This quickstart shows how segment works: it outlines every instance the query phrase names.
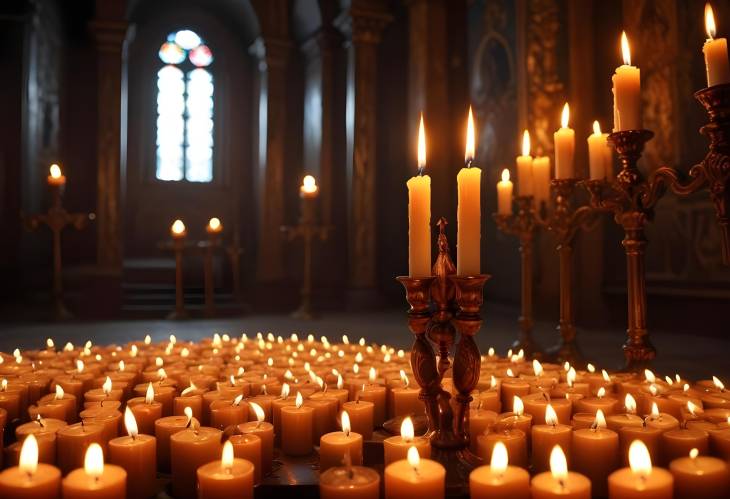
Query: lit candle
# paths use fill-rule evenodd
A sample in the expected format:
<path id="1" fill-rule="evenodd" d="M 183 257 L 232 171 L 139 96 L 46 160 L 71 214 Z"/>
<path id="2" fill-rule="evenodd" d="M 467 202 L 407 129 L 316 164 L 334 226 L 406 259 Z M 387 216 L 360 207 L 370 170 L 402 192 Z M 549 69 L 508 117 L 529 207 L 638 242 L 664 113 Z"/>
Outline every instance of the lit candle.
<path id="1" fill-rule="evenodd" d="M 530 153 L 530 136 L 528 130 L 524 130 L 522 141 L 522 154 L 516 158 L 517 182 L 518 192 L 520 196 L 529 196 L 535 194 L 533 171 L 533 159 Z"/>
<path id="2" fill-rule="evenodd" d="M 563 179 L 575 177 L 574 162 L 575 138 L 575 133 L 573 129 L 569 128 L 569 116 L 570 112 L 568 103 L 566 101 L 561 116 L 561 128 L 554 133 L 555 161 L 555 175 L 556 179 Z"/>
<path id="3" fill-rule="evenodd" d="M 548 202 L 550 198 L 550 193 L 551 169 L 550 158 L 546 156 L 539 156 L 534 158 L 532 163 L 533 185 L 534 194 L 536 205 L 539 206 L 541 202 Z"/>
<path id="4" fill-rule="evenodd" d="M 38 449 L 38 461 L 43 463 L 52 464 L 56 464 L 56 433 L 61 428 L 67 426 L 66 422 L 62 420 L 49 418 L 43 418 L 39 416 L 32 422 L 26 423 L 19 426 L 15 430 L 15 434 L 18 442 L 23 442 L 29 435 L 34 435 Z"/>
<path id="5" fill-rule="evenodd" d="M 85 452 L 84 466 L 71 472 L 62 481 L 63 496 L 69 498 L 73 497 L 93 499 L 124 499 L 126 495 L 126 485 L 127 475 L 124 469 L 115 465 L 105 465 L 102 447 L 96 443 L 92 443 Z"/>
<path id="6" fill-rule="evenodd" d="M 410 387 L 410 380 L 403 369 L 400 372 L 402 386 L 392 387 L 390 391 L 390 418 L 399 417 L 403 417 L 409 415 L 415 416 L 424 414 L 425 410 L 424 403 L 418 397 L 420 390 L 416 388 Z"/>
<path id="7" fill-rule="evenodd" d="M 185 408 L 186 415 L 163 417 L 155 421 L 154 425 L 157 442 L 157 465 L 160 471 L 165 472 L 169 472 L 170 468 L 170 439 L 173 434 L 183 431 L 190 423 L 193 417 L 192 409 Z"/>
<path id="8" fill-rule="evenodd" d="M 320 499 L 380 499 L 380 475 L 374 470 L 370 468 L 359 466 L 345 466 L 341 467 L 330 468 L 320 475 L 319 485 Z"/>
<path id="9" fill-rule="evenodd" d="M 365 440 L 371 440 L 373 433 L 374 403 L 358 400 L 347 402 L 341 406 L 347 411 L 351 421 L 352 430 L 362 435 Z"/>
<path id="10" fill-rule="evenodd" d="M 513 184 L 510 180 L 509 169 L 503 169 L 501 176 L 501 181 L 497 183 L 498 205 L 498 214 L 503 215 L 510 215 L 512 212 L 512 200 Z"/>
<path id="11" fill-rule="evenodd" d="M 223 230 L 223 226 L 219 218 L 213 216 L 209 221 L 206 227 L 206 232 L 209 234 L 219 234 Z"/>
<path id="12" fill-rule="evenodd" d="M 220 460 L 213 461 L 198 468 L 196 473 L 198 482 L 198 499 L 249 499 L 253 498 L 254 472 L 254 466 L 250 461 L 234 457 L 233 445 L 227 440 L 223 446 Z"/>
<path id="13" fill-rule="evenodd" d="M 475 132 L 471 106 L 468 115 L 465 161 L 466 166 L 460 170 L 457 176 L 458 194 L 457 218 L 458 222 L 457 237 L 457 275 L 480 275 L 481 207 L 480 203 L 481 181 L 481 169 L 472 166 L 475 156 Z"/>
<path id="14" fill-rule="evenodd" d="M 409 218 L 409 276 L 414 277 L 425 277 L 431 275 L 431 231 L 430 224 L 431 180 L 429 176 L 423 174 L 426 162 L 426 153 L 424 123 L 421 114 L 418 137 L 418 175 L 411 178 L 407 181 L 407 185 L 409 196 L 408 214 Z"/>
<path id="15" fill-rule="evenodd" d="M 255 435 L 261 439 L 261 465 L 263 473 L 267 473 L 271 470 L 273 458 L 274 438 L 274 428 L 272 424 L 264 421 L 265 415 L 261 406 L 255 402 L 248 402 L 256 417 L 256 421 L 245 423 L 238 426 L 238 430 L 242 433 Z"/>
<path id="16" fill-rule="evenodd" d="M 331 467 L 342 466 L 345 461 L 345 456 L 349 456 L 350 462 L 356 465 L 362 465 L 362 452 L 363 442 L 362 435 L 351 431 L 349 417 L 347 412 L 343 411 L 341 417 L 342 431 L 332 432 L 326 434 L 321 437 L 319 453 L 320 457 L 320 470 L 323 471 Z"/>
<path id="17" fill-rule="evenodd" d="M 184 238 L 187 234 L 185 224 L 180 219 L 176 219 L 173 223 L 171 227 L 171 234 L 173 239 L 180 239 Z"/>
<path id="18" fill-rule="evenodd" d="M 628 130 L 638 130 L 642 128 L 640 84 L 640 69 L 631 65 L 631 57 L 628 39 L 625 32 L 622 32 L 621 41 L 621 46 L 624 64 L 617 68 L 612 78 L 614 101 L 614 132 Z"/>
<path id="19" fill-rule="evenodd" d="M 255 435 L 250 433 L 245 433 L 231 436 L 228 440 L 233 446 L 234 456 L 251 462 L 254 466 L 254 484 L 261 484 L 262 466 L 262 439 Z"/>
<path id="20" fill-rule="evenodd" d="M 587 139 L 589 154 L 589 171 L 591 180 L 599 180 L 610 179 L 612 176 L 612 150 L 608 145 L 608 134 L 602 133 L 599 122 L 596 120 L 593 124 L 593 133 Z"/>
<path id="21" fill-rule="evenodd" d="M 47 180 L 48 184 L 52 186 L 63 186 L 66 182 L 66 178 L 63 174 L 61 168 L 56 164 L 52 164 L 49 169 L 49 174 Z"/>
<path id="22" fill-rule="evenodd" d="M 297 392 L 294 406 L 285 406 L 281 408 L 281 430 L 282 434 L 281 443 L 281 449 L 286 455 L 295 456 L 307 455 L 312 452 L 313 413 L 314 411 L 311 407 L 303 406 L 303 399 L 301 393 Z"/>
<path id="23" fill-rule="evenodd" d="M 302 185 L 300 187 L 300 195 L 302 198 L 306 198 L 310 199 L 318 197 L 318 187 L 316 183 L 316 179 L 311 175 L 306 175 L 303 179 Z"/>
<path id="24" fill-rule="evenodd" d="M 619 437 L 617 433 L 607 428 L 606 422 L 603 412 L 599 409 L 596 413 L 595 421 L 591 428 L 574 430 L 572 437 L 571 456 L 574 469 L 588 477 L 591 481 L 594 494 L 604 498 L 607 494 L 607 481 L 609 474 L 619 467 Z"/>
<path id="25" fill-rule="evenodd" d="M 669 499 L 673 498 L 673 477 L 666 469 L 652 467 L 651 457 L 647 448 L 641 441 L 635 441 L 629 447 L 629 467 L 620 469 L 612 473 L 608 478 L 609 498 L 636 498 Z"/>
<path id="26" fill-rule="evenodd" d="M 494 447 L 499 443 L 505 446 L 508 450 L 511 462 L 520 467 L 527 468 L 529 465 L 527 457 L 527 434 L 523 430 L 516 428 L 512 428 L 510 422 L 504 419 L 504 422 L 497 425 L 491 430 L 486 433 L 477 436 L 477 455 L 485 461 L 492 455 Z"/>
<path id="27" fill-rule="evenodd" d="M 54 466 L 38 462 L 38 448 L 35 436 L 31 434 L 24 440 L 21 448 L 18 466 L 9 468 L 0 473 L 0 497 L 7 499 L 55 499 L 60 497 L 61 471 Z"/>
<path id="28" fill-rule="evenodd" d="M 200 467 L 217 459 L 221 451 L 221 431 L 210 427 L 201 427 L 199 422 L 194 418 L 190 418 L 189 427 L 170 436 L 170 448 L 172 479 L 172 495 L 177 499 L 193 499 L 197 497 L 196 490 L 196 470 Z"/>
<path id="29" fill-rule="evenodd" d="M 716 31 L 716 26 L 713 11 L 710 4 L 706 2 L 705 9 L 705 25 L 708 38 L 703 47 L 703 52 L 706 66 L 707 82 L 708 87 L 716 85 L 730 82 L 730 65 L 728 59 L 728 51 L 726 38 L 721 38 L 715 39 Z"/>
<path id="30" fill-rule="evenodd" d="M 247 402 L 243 402 L 243 394 L 239 394 L 232 400 L 216 400 L 211 403 L 210 408 L 210 426 L 224 431 L 229 426 L 247 422 L 249 413 L 249 407 Z"/>
<path id="31" fill-rule="evenodd" d="M 509 466 L 509 457 L 507 449 L 502 442 L 497 442 L 492 450 L 490 465 L 481 466 L 473 470 L 469 475 L 470 497 L 474 499 L 526 499 L 530 498 L 529 475 L 527 471 L 517 466 Z"/>
<path id="32" fill-rule="evenodd" d="M 730 474 L 727 463 L 723 460 L 714 457 L 700 456 L 697 449 L 692 449 L 687 457 L 678 458 L 671 462 L 669 468 L 674 480 L 674 489 L 676 497 L 696 497 L 700 498 L 707 497 L 728 497 L 730 493 Z"/>
<path id="33" fill-rule="evenodd" d="M 103 432 L 104 428 L 102 424 L 91 424 L 78 423 L 66 426 L 59 429 L 56 434 L 57 442 L 57 465 L 65 475 L 75 469 L 83 466 L 85 453 L 87 448 L 94 443 L 102 445 L 106 444 L 103 438 Z"/>
<path id="34" fill-rule="evenodd" d="M 408 449 L 407 459 L 397 461 L 388 465 L 385 469 L 385 499 L 411 499 L 415 497 L 422 499 L 443 499 L 445 495 L 445 468 L 438 462 L 428 459 L 421 459 L 416 448 L 412 447 Z"/>
<path id="35" fill-rule="evenodd" d="M 393 462 L 407 458 L 408 449 L 411 447 L 416 447 L 420 456 L 429 458 L 431 454 L 430 440 L 425 436 L 415 437 L 414 427 L 410 417 L 407 417 L 402 420 L 400 431 L 400 436 L 389 437 L 383 441 L 384 459 L 385 466 Z"/>
<path id="36" fill-rule="evenodd" d="M 142 498 L 152 497 L 156 491 L 157 470 L 156 465 L 156 441 L 155 436 L 139 434 L 136 420 L 132 411 L 127 407 L 124 414 L 124 424 L 128 435 L 110 440 L 108 445 L 109 453 L 109 461 L 113 464 L 119 466 L 127 472 L 127 489 L 129 497 Z"/>
<path id="37" fill-rule="evenodd" d="M 162 417 L 162 403 L 155 401 L 155 396 L 154 389 L 151 382 L 150 382 L 145 393 L 145 398 L 138 397 L 127 400 L 127 406 L 132 412 L 138 425 L 139 433 L 150 435 L 155 434 L 155 422 Z"/>
<path id="38" fill-rule="evenodd" d="M 624 400 L 624 407 L 625 413 L 621 414 L 615 414 L 608 416 L 607 420 L 608 428 L 617 431 L 624 427 L 633 427 L 637 428 L 645 426 L 642 418 L 636 415 L 636 410 L 637 408 L 635 399 L 630 393 L 626 393 Z"/>
<path id="39" fill-rule="evenodd" d="M 569 425 L 558 424 L 558 418 L 551 404 L 547 404 L 545 411 L 545 420 L 546 424 L 532 426 L 532 458 L 533 470 L 537 472 L 548 470 L 552 452 L 555 446 L 565 449 L 569 455 L 571 446 L 572 434 L 572 429 Z"/>
<path id="40" fill-rule="evenodd" d="M 569 471 L 565 454 L 560 446 L 556 445 L 552 450 L 550 454 L 550 470 L 539 474 L 533 478 L 531 483 L 532 499 L 552 499 L 556 498 L 569 499 L 589 499 L 591 496 L 591 483 L 589 479 L 580 473 Z"/>

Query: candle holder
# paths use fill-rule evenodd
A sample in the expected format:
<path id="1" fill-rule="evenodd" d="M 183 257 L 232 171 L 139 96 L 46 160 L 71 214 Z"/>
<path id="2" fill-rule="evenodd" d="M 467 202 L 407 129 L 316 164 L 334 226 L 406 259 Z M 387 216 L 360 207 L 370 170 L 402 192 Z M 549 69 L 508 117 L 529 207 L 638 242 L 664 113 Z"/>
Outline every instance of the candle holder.
<path id="1" fill-rule="evenodd" d="M 168 320 L 183 320 L 189 318 L 189 314 L 185 306 L 184 293 L 183 270 L 183 261 L 184 251 L 186 246 L 185 235 L 178 236 L 173 236 L 170 247 L 174 253 L 175 259 L 175 309 L 167 317 Z"/>
<path id="2" fill-rule="evenodd" d="M 483 300 L 483 288 L 490 275 L 457 276 L 455 267 L 450 257 L 448 241 L 445 234 L 446 220 L 442 217 L 439 221 L 438 255 L 433 267 L 433 275 L 426 277 L 397 277 L 406 290 L 406 299 L 411 307 L 408 313 L 408 325 L 415 338 L 411 353 L 411 363 L 414 376 L 421 389 L 419 396 L 425 405 L 432 451 L 431 458 L 445 465 L 447 496 L 468 494 L 468 474 L 483 461 L 469 451 L 469 405 L 472 400 L 471 394 L 479 380 L 481 359 L 479 350 L 473 338 L 481 327 L 482 321 L 479 313 Z M 456 390 L 455 405 L 451 403 L 452 394 L 442 388 L 443 375 L 450 367 L 452 371 L 453 386 Z M 453 364 L 449 356 L 453 349 Z M 457 331 L 460 338 L 456 342 Z"/>
<path id="3" fill-rule="evenodd" d="M 65 304 L 63 294 L 62 271 L 61 232 L 65 227 L 70 225 L 79 230 L 85 228 L 88 220 L 93 220 L 95 215 L 86 213 L 70 213 L 62 206 L 62 197 L 64 184 L 51 185 L 52 199 L 51 205 L 45 214 L 34 214 L 27 217 L 21 213 L 21 217 L 27 230 L 32 231 L 45 224 L 52 232 L 53 271 L 52 286 L 53 316 L 55 320 L 68 320 L 74 317 Z"/>
<path id="4" fill-rule="evenodd" d="M 316 214 L 316 197 L 304 196 L 301 199 L 301 210 L 299 222 L 296 226 L 282 226 L 281 230 L 288 242 L 298 238 L 302 238 L 304 248 L 303 269 L 303 278 L 300 292 L 301 298 L 300 306 L 290 315 L 295 319 L 310 320 L 317 318 L 313 309 L 312 304 L 312 248 L 314 240 L 326 241 L 332 227 L 318 225 Z"/>
<path id="5" fill-rule="evenodd" d="M 517 339 L 511 347 L 515 350 L 522 349 L 528 357 L 540 357 L 542 353 L 533 338 L 532 333 L 534 325 L 533 312 L 533 259 L 534 237 L 538 226 L 537 222 L 538 216 L 535 210 L 533 196 L 516 196 L 515 201 L 517 205 L 517 213 L 508 215 L 500 214 L 493 214 L 498 229 L 504 233 L 515 236 L 519 239 L 519 249 L 521 257 L 521 314 L 518 320 L 520 331 Z"/>

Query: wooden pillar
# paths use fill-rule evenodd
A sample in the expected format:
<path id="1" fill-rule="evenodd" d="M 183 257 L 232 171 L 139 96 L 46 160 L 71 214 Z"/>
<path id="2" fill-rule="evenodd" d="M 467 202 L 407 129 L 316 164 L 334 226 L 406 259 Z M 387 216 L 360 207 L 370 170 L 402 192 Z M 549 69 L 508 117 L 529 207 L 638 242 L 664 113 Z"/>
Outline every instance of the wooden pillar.
<path id="1" fill-rule="evenodd" d="M 121 243 L 121 175 L 122 69 L 122 50 L 128 27 L 128 23 L 124 19 L 124 1 L 118 0 L 107 2 L 97 0 L 97 13 L 90 26 L 96 40 L 97 54 L 97 102 L 98 112 L 97 135 L 97 208 L 96 212 L 97 244 L 97 262 L 100 266 L 113 269 L 121 269 L 122 254 Z"/>

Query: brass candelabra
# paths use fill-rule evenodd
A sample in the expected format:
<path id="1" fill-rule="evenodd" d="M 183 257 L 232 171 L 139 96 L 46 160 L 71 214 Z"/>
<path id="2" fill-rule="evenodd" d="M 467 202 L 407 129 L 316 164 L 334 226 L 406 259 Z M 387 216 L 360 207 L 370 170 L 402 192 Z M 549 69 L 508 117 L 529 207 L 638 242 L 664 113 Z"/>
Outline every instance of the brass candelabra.
<path id="1" fill-rule="evenodd" d="M 493 214 L 498 229 L 504 233 L 515 236 L 519 239 L 519 249 L 521 257 L 521 314 L 518 320 L 520 331 L 517 339 L 511 347 L 516 350 L 522 349 L 528 357 L 541 357 L 541 352 L 532 335 L 534 325 L 533 312 L 533 257 L 534 239 L 537 228 L 537 214 L 535 209 L 533 196 L 516 196 L 517 214 Z"/>
<path id="2" fill-rule="evenodd" d="M 656 351 L 650 340 L 647 325 L 647 316 L 645 274 L 645 250 L 647 242 L 644 234 L 645 224 L 652 219 L 654 206 L 668 189 L 681 196 L 693 193 L 707 186 L 716 209 L 718 224 L 721 232 L 723 261 L 730 265 L 730 136 L 730 84 L 723 84 L 703 89 L 695 94 L 696 99 L 706 108 L 710 122 L 700 130 L 710 139 L 709 151 L 703 160 L 689 170 L 689 177 L 671 167 L 660 167 L 648 178 L 644 178 L 637 165 L 645 145 L 653 136 L 653 132 L 646 130 L 628 130 L 615 132 L 609 135 L 609 142 L 616 151 L 622 168 L 613 182 L 591 180 L 583 182 L 591 196 L 591 203 L 594 207 L 613 212 L 615 221 L 624 228 L 625 236 L 622 243 L 625 250 L 627 263 L 628 319 L 627 334 L 628 338 L 623 347 L 626 360 L 626 370 L 636 370 L 651 362 L 656 357 Z"/>
<path id="3" fill-rule="evenodd" d="M 406 290 L 406 299 L 410 306 L 408 313 L 409 330 L 416 336 L 411 352 L 411 366 L 420 390 L 419 397 L 425 404 L 432 451 L 431 458 L 440 462 L 446 467 L 446 486 L 448 496 L 468 493 L 469 474 L 482 460 L 469 451 L 469 405 L 472 400 L 471 393 L 479 381 L 481 358 L 474 337 L 481 327 L 480 309 L 483 302 L 483 288 L 490 275 L 456 276 L 456 268 L 451 259 L 445 232 L 446 220 L 442 217 L 438 223 L 438 256 L 432 269 L 432 275 L 425 277 L 397 277 Z M 454 405 L 451 400 L 452 396 L 442 385 L 443 376 L 451 367 L 453 384 L 457 392 Z"/>

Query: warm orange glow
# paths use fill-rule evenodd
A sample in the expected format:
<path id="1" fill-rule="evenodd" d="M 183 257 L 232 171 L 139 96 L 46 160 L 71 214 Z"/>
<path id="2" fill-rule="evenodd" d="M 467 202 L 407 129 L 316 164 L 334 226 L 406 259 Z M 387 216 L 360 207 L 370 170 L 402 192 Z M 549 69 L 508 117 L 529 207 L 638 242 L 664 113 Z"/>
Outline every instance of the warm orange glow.
<path id="1" fill-rule="evenodd" d="M 561 482 L 568 478 L 568 470 L 566 457 L 562 449 L 559 445 L 553 446 L 550 456 L 550 470 L 553 478 Z"/>
<path id="2" fill-rule="evenodd" d="M 59 165 L 57 164 L 52 164 L 49 169 L 49 173 L 51 178 L 56 179 L 58 179 L 62 177 L 62 171 Z"/>
<path id="3" fill-rule="evenodd" d="M 601 409 L 598 409 L 596 413 L 596 418 L 595 416 L 594 424 L 597 429 L 604 429 L 607 427 L 607 423 L 605 418 L 604 413 Z"/>
<path id="4" fill-rule="evenodd" d="M 171 229 L 172 234 L 177 235 L 181 235 L 185 234 L 186 230 L 186 229 L 185 225 L 182 220 L 178 219 L 173 222 Z"/>
<path id="5" fill-rule="evenodd" d="M 540 362 L 536 359 L 534 359 L 532 364 L 533 368 L 534 375 L 537 377 L 542 376 L 544 370 Z"/>
<path id="6" fill-rule="evenodd" d="M 196 385 L 194 384 L 192 380 L 191 379 L 190 386 L 186 388 L 181 392 L 181 396 L 184 396 L 198 389 Z"/>
<path id="7" fill-rule="evenodd" d="M 627 393 L 625 397 L 625 401 L 624 403 L 625 409 L 628 414 L 634 414 L 636 411 L 636 402 L 633 396 L 629 393 Z"/>
<path id="8" fill-rule="evenodd" d="M 401 369 L 400 371 L 400 375 L 401 381 L 406 389 L 409 385 L 409 379 L 407 375 L 404 370 Z"/>
<path id="9" fill-rule="evenodd" d="M 415 446 L 411 446 L 408 450 L 407 455 L 407 460 L 409 464 L 413 469 L 417 471 L 420 464 L 420 456 L 418 451 Z"/>
<path id="10" fill-rule="evenodd" d="M 659 412 L 658 406 L 656 402 L 652 402 L 651 412 L 651 416 L 654 417 L 658 417 L 660 413 Z"/>
<path id="11" fill-rule="evenodd" d="M 554 409 L 551 404 L 548 403 L 546 407 L 545 416 L 545 418 L 546 424 L 554 426 L 558 424 L 558 418 L 556 413 Z"/>
<path id="12" fill-rule="evenodd" d="M 501 174 L 501 178 L 502 182 L 509 182 L 510 180 L 510 174 L 508 169 L 503 169 L 502 173 Z"/>
<path id="13" fill-rule="evenodd" d="M 103 393 L 108 396 L 111 392 L 112 388 L 112 381 L 109 376 L 107 376 L 102 386 Z"/>
<path id="14" fill-rule="evenodd" d="M 641 476 L 646 476 L 652 473 L 652 468 L 651 458 L 647 446 L 640 440 L 634 440 L 630 445 L 628 456 L 630 467 L 634 474 Z"/>
<path id="15" fill-rule="evenodd" d="M 216 217 L 212 217 L 209 221 L 208 226 L 208 230 L 212 232 L 219 232 L 223 229 L 220 219 Z"/>
<path id="16" fill-rule="evenodd" d="M 570 111 L 569 104 L 566 102 L 563 108 L 561 115 L 561 127 L 566 129 L 569 125 Z"/>
<path id="17" fill-rule="evenodd" d="M 647 383 L 655 383 L 656 381 L 656 377 L 653 371 L 649 370 L 650 369 L 645 369 L 644 371 L 645 379 Z"/>
<path id="18" fill-rule="evenodd" d="M 65 393 L 61 385 L 56 385 L 55 392 L 55 398 L 56 400 L 60 400 L 64 398 Z"/>
<path id="19" fill-rule="evenodd" d="M 151 382 L 150 381 L 146 390 L 145 401 L 146 404 L 152 404 L 154 401 L 154 390 Z"/>
<path id="20" fill-rule="evenodd" d="M 507 470 L 508 464 L 508 452 L 506 447 L 502 441 L 497 441 L 493 448 L 490 464 L 490 471 L 494 474 L 500 476 Z"/>
<path id="21" fill-rule="evenodd" d="M 692 459 L 696 459 L 697 458 L 699 454 L 699 450 L 696 448 L 692 448 L 689 453 L 689 457 Z"/>
<path id="22" fill-rule="evenodd" d="M 186 405 L 183 412 L 187 419 L 187 421 L 186 425 L 188 426 L 191 424 L 193 417 L 193 412 L 191 407 L 187 406 Z"/>
<path id="23" fill-rule="evenodd" d="M 124 417 L 124 422 L 128 435 L 134 438 L 138 435 L 138 426 L 134 415 L 128 405 L 125 410 Z"/>
<path id="24" fill-rule="evenodd" d="M 714 376 L 712 378 L 714 386 L 720 390 L 724 392 L 725 386 L 724 384 L 718 377 Z"/>
<path id="25" fill-rule="evenodd" d="M 468 114 L 467 129 L 465 152 L 465 161 L 467 165 L 474 160 L 475 154 L 475 129 L 473 115 L 471 106 L 470 105 Z"/>
<path id="26" fill-rule="evenodd" d="M 338 372 L 337 379 L 337 389 L 340 390 L 342 389 L 344 385 L 342 376 Z"/>
<path id="27" fill-rule="evenodd" d="M 529 156 L 530 154 L 531 144 L 530 139 L 530 135 L 528 130 L 524 130 L 523 134 L 522 143 L 522 156 Z"/>
<path id="28" fill-rule="evenodd" d="M 414 426 L 410 417 L 405 417 L 402 422 L 400 429 L 400 433 L 402 438 L 404 442 L 410 442 L 414 439 L 415 435 Z"/>
<path id="29" fill-rule="evenodd" d="M 317 192 L 318 188 L 315 177 L 311 175 L 306 175 L 303 179 L 302 185 L 300 189 L 302 193 L 307 193 L 311 194 Z"/>
<path id="30" fill-rule="evenodd" d="M 252 408 L 255 415 L 257 421 L 260 422 L 264 421 L 265 417 L 265 414 L 262 407 L 258 404 L 254 402 L 250 402 L 249 404 L 251 408 Z"/>
<path id="31" fill-rule="evenodd" d="M 597 392 L 597 396 L 599 399 L 604 397 L 606 393 L 606 391 L 604 387 L 600 387 L 598 391 Z"/>
<path id="32" fill-rule="evenodd" d="M 696 416 L 697 405 L 695 405 L 692 401 L 688 401 L 687 404 L 687 408 L 690 413 L 692 416 Z"/>
<path id="33" fill-rule="evenodd" d="M 593 131 L 594 135 L 600 136 L 602 134 L 600 124 L 597 119 L 593 123 Z"/>
<path id="34" fill-rule="evenodd" d="M 144 339 L 145 346 L 146 345 L 150 345 L 152 340 L 150 335 L 148 334 L 147 334 Z"/>
<path id="35" fill-rule="evenodd" d="M 577 376 L 575 369 L 571 366 L 566 374 L 566 383 L 571 387 L 573 386 L 576 380 Z"/>
<path id="36" fill-rule="evenodd" d="M 631 64 L 631 56 L 629 42 L 625 31 L 622 31 L 621 40 L 621 47 L 623 60 L 624 64 L 630 66 Z"/>
<path id="37" fill-rule="evenodd" d="M 104 461 L 102 448 L 98 443 L 94 442 L 89 445 L 85 454 L 84 465 L 85 473 L 90 477 L 98 479 L 103 474 L 104 468 Z"/>
<path id="38" fill-rule="evenodd" d="M 243 399 L 243 394 L 240 394 L 233 400 L 232 405 L 235 406 L 240 406 L 241 403 Z"/>
<path id="39" fill-rule="evenodd" d="M 374 384 L 377 378 L 377 372 L 375 368 L 373 367 L 372 366 L 369 370 L 369 373 L 368 378 L 370 383 L 373 384 Z"/>
<path id="40" fill-rule="evenodd" d="M 421 112 L 419 127 L 418 135 L 417 152 L 417 164 L 420 172 L 422 172 L 426 165 L 426 147 L 425 130 L 423 116 Z"/>
<path id="41" fill-rule="evenodd" d="M 84 370 L 85 366 L 83 361 L 82 360 L 78 360 L 77 359 L 76 364 L 77 373 L 81 374 Z"/>
<path id="42" fill-rule="evenodd" d="M 704 16 L 705 18 L 705 26 L 708 37 L 711 40 L 715 38 L 716 32 L 716 27 L 713 10 L 709 2 L 705 6 Z"/>
<path id="43" fill-rule="evenodd" d="M 611 381 L 610 375 L 608 373 L 604 368 L 602 371 L 602 374 L 603 378 L 606 382 L 610 383 Z"/>
<path id="44" fill-rule="evenodd" d="M 47 348 L 51 349 L 55 347 L 53 339 L 49 338 L 46 341 Z"/>
<path id="45" fill-rule="evenodd" d="M 24 440 L 20 451 L 19 460 L 19 464 L 18 464 L 20 471 L 28 475 L 32 475 L 36 472 L 38 464 L 39 454 L 38 444 L 36 438 L 33 434 L 29 434 Z"/>
<path id="46" fill-rule="evenodd" d="M 228 439 L 223 446 L 221 460 L 221 467 L 229 472 L 233 466 L 234 458 L 234 451 L 232 443 Z"/>
<path id="47" fill-rule="evenodd" d="M 523 402 L 520 397 L 515 395 L 513 399 L 513 412 L 517 415 L 521 416 L 524 412 L 524 406 Z"/>
<path id="48" fill-rule="evenodd" d="M 300 392 L 298 390 L 297 393 L 295 400 L 295 405 L 297 409 L 302 407 L 303 403 L 303 398 Z"/>
<path id="49" fill-rule="evenodd" d="M 341 417 L 341 424 L 343 433 L 347 436 L 349 436 L 351 431 L 351 425 L 349 415 L 347 411 L 343 411 Z"/>

